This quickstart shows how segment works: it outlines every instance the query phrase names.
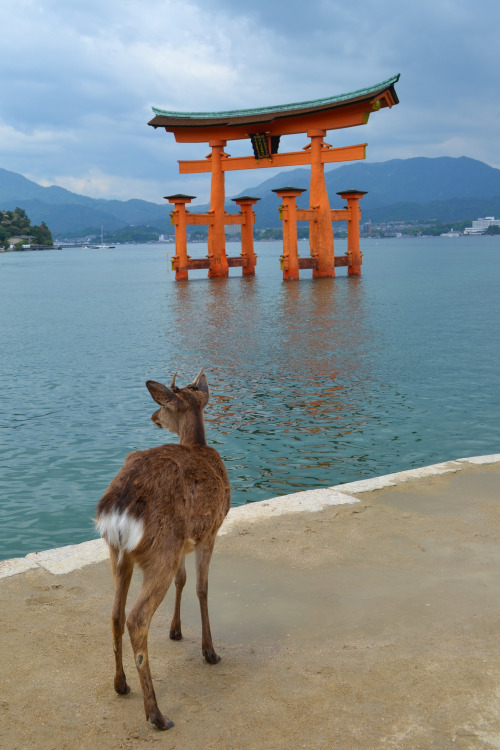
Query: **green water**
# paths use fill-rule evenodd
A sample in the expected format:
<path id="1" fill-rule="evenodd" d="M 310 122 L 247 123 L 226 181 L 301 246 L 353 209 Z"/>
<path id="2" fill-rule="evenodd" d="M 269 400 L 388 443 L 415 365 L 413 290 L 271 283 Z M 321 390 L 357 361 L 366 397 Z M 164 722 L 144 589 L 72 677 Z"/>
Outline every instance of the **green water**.
<path id="1" fill-rule="evenodd" d="M 175 439 L 150 423 L 155 406 L 143 384 L 147 378 L 168 382 L 175 370 L 182 386 L 204 365 L 213 394 L 206 415 L 208 441 L 224 456 L 236 505 L 309 488 L 321 487 L 465 456 L 500 452 L 499 334 L 500 238 L 429 239 L 364 241 L 363 277 L 349 279 L 341 268 L 336 279 L 313 280 L 303 271 L 300 282 L 282 283 L 279 267 L 280 243 L 258 243 L 257 276 L 244 279 L 236 268 L 228 279 L 207 280 L 206 271 L 192 272 L 189 283 L 176 283 L 165 256 L 173 246 L 125 246 L 114 249 L 14 253 L 0 254 L 0 380 L 2 387 L 0 406 L 0 559 L 94 538 L 92 518 L 97 501 L 128 452 Z M 206 248 L 195 244 L 189 251 L 193 257 L 206 254 Z M 337 241 L 336 253 L 345 253 L 345 243 Z M 228 245 L 229 254 L 239 254 L 237 245 Z"/>

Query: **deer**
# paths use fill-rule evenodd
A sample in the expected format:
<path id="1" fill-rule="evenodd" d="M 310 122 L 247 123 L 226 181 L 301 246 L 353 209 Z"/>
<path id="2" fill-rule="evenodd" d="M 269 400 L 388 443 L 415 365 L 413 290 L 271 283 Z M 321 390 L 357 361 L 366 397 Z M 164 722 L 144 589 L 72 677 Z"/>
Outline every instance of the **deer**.
<path id="1" fill-rule="evenodd" d="M 178 435 L 179 444 L 167 444 L 131 453 L 127 456 L 121 469 L 111 482 L 97 506 L 96 527 L 109 546 L 111 571 L 114 581 L 114 600 L 111 619 L 111 626 L 115 665 L 114 690 L 123 696 L 130 692 L 122 662 L 122 639 L 126 622 L 142 690 L 146 718 L 160 730 L 166 730 L 175 725 L 159 711 L 150 671 L 148 653 L 148 632 L 152 618 L 174 579 L 176 589 L 174 611 L 170 627 L 170 638 L 175 641 L 182 640 L 180 609 L 182 593 L 186 581 L 185 554 L 195 551 L 196 587 L 201 613 L 202 635 L 202 653 L 207 663 L 216 665 L 220 660 L 214 649 L 210 626 L 207 599 L 209 566 L 217 533 L 230 507 L 230 487 L 224 464 L 218 452 L 206 443 L 203 411 L 209 400 L 209 387 L 203 368 L 193 382 L 183 388 L 176 387 L 174 375 L 170 388 L 158 382 L 147 380 L 146 386 L 153 399 L 161 407 L 150 417 L 156 426 Z M 143 571 L 143 583 L 133 608 L 125 619 L 126 600 L 135 564 Z"/>

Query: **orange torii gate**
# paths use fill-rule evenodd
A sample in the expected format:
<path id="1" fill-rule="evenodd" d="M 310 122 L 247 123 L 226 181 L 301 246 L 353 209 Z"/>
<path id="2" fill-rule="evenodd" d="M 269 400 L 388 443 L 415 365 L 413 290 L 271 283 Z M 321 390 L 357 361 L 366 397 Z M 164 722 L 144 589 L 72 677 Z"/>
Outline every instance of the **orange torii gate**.
<path id="1" fill-rule="evenodd" d="M 358 91 L 319 100 L 254 109 L 223 112 L 172 112 L 153 108 L 155 116 L 148 124 L 174 134 L 176 141 L 182 143 L 207 143 L 212 150 L 204 160 L 179 161 L 180 174 L 211 173 L 210 210 L 205 214 L 190 214 L 185 207 L 194 197 L 180 194 L 166 197 L 174 206 L 172 216 L 176 229 L 176 254 L 173 260 L 177 279 L 187 279 L 189 268 L 208 268 L 210 277 L 225 277 L 230 266 L 241 266 L 244 273 L 254 273 L 255 263 L 252 234 L 255 217 L 252 207 L 258 199 L 247 196 L 236 201 L 240 204 L 240 214 L 233 215 L 225 213 L 225 172 L 233 170 L 311 165 L 309 209 L 296 209 L 295 197 L 303 191 L 292 188 L 277 191 L 282 200 L 281 212 L 287 223 L 284 239 L 283 266 L 286 258 L 294 254 L 293 225 L 298 219 L 309 221 L 311 258 L 294 260 L 297 270 L 285 278 L 298 278 L 298 268 L 313 268 L 313 277 L 331 277 L 335 275 L 335 266 L 347 265 L 350 275 L 360 274 L 362 261 L 359 246 L 359 199 L 365 194 L 361 191 L 346 191 L 339 194 L 348 201 L 345 209 L 331 210 L 324 178 L 324 164 L 364 159 L 366 143 L 334 149 L 324 141 L 327 131 L 366 124 L 371 113 L 398 103 L 395 85 L 399 79 L 397 75 L 385 81 Z M 193 260 L 187 256 L 186 224 L 208 224 L 208 259 Z M 332 220 L 348 220 L 348 247 L 347 264 L 344 258 L 335 258 Z M 239 258 L 228 258 L 225 249 L 225 224 L 241 224 L 243 251 Z M 311 142 L 298 152 L 278 153 L 280 136 L 306 133 Z M 228 140 L 250 139 L 254 156 L 231 157 L 224 150 Z"/>

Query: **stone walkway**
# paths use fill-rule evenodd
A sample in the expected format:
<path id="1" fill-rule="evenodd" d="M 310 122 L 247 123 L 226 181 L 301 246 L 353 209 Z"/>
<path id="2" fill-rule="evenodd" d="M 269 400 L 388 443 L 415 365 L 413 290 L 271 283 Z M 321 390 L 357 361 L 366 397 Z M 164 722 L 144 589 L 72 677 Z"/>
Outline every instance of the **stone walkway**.
<path id="1" fill-rule="evenodd" d="M 169 749 L 367 748 L 500 748 L 500 459 L 499 455 L 461 460 L 321 490 L 305 492 L 233 509 L 220 532 L 211 569 L 209 602 L 215 646 L 223 658 L 219 665 L 209 667 L 201 658 L 199 615 L 193 580 L 193 564 L 189 564 L 183 615 L 184 642 L 171 642 L 167 635 L 173 600 L 171 591 L 155 616 L 150 633 L 150 659 L 159 705 L 176 726 L 162 734 L 145 721 L 139 684 L 127 637 L 125 641 L 125 666 L 133 692 L 123 699 L 112 691 L 113 658 L 109 628 L 112 589 L 105 548 L 99 540 L 0 563 L 0 747 L 5 748 L 142 748 L 150 744 Z M 130 603 L 140 584 L 140 572 L 133 580 Z"/>

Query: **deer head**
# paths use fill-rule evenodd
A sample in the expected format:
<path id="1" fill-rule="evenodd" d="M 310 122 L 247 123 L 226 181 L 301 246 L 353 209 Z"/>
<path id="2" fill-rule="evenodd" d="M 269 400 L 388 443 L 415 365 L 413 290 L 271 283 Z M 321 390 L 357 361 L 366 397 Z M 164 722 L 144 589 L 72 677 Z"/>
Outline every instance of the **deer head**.
<path id="1" fill-rule="evenodd" d="M 183 388 L 178 388 L 175 384 L 176 375 L 174 375 L 170 388 L 160 383 L 153 381 L 147 381 L 146 385 L 153 399 L 162 407 L 152 415 L 152 421 L 159 427 L 179 435 L 180 443 L 184 445 L 206 445 L 203 418 L 203 410 L 209 399 L 209 389 L 207 379 L 202 369 L 192 383 Z"/>

